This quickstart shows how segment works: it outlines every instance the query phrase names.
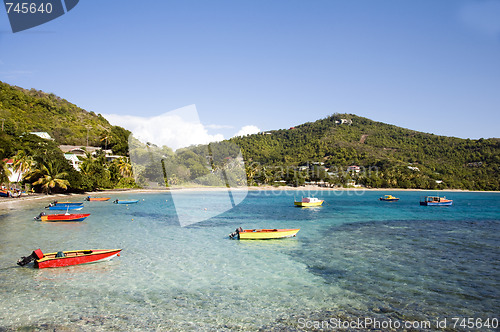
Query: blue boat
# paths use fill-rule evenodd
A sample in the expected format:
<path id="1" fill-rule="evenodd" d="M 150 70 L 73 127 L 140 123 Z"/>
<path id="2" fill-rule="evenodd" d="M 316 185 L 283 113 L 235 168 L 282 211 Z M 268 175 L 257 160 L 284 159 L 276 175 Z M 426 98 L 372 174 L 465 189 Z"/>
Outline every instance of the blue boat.
<path id="1" fill-rule="evenodd" d="M 46 209 L 53 210 L 79 210 L 83 209 L 83 206 L 75 205 L 58 205 L 52 206 L 48 205 L 50 206 L 45 207 Z"/>
<path id="2" fill-rule="evenodd" d="M 82 206 L 83 204 L 83 202 L 60 202 L 56 200 L 54 201 L 53 202 L 49 204 L 49 206 L 58 205 L 74 205 L 79 206 L 77 205 Z"/>
<path id="3" fill-rule="evenodd" d="M 430 196 L 425 196 L 424 198 L 420 200 L 420 205 L 429 206 L 451 206 L 454 200 L 446 199 L 446 197 Z"/>
<path id="4" fill-rule="evenodd" d="M 138 203 L 138 200 L 120 200 L 116 199 L 118 200 L 113 201 L 113 203 L 118 204 L 133 204 Z"/>

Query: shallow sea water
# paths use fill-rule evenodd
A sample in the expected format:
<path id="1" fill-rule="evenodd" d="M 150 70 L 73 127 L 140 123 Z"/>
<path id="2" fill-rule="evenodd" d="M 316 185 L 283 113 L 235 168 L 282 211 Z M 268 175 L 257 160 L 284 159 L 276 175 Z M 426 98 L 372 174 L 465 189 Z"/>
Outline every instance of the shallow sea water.
<path id="1" fill-rule="evenodd" d="M 432 325 L 415 330 L 437 330 L 436 321 L 446 319 L 449 330 L 472 330 L 452 324 L 453 318 L 500 319 L 500 195 L 496 193 L 443 193 L 455 201 L 452 207 L 421 207 L 418 202 L 425 192 L 397 192 L 400 202 L 381 202 L 377 199 L 386 192 L 320 191 L 311 194 L 326 200 L 322 207 L 302 209 L 293 206 L 293 201 L 311 193 L 306 192 L 250 191 L 244 201 L 231 210 L 201 222 L 181 228 L 170 193 L 114 194 L 109 202 L 86 202 L 83 212 L 92 213 L 84 223 L 46 223 L 33 221 L 33 217 L 42 211 L 48 200 L 0 205 L 0 330 L 115 331 L 132 330 L 184 331 L 281 330 L 286 331 L 328 329 L 334 327 L 325 323 L 338 319 L 349 321 L 368 318 L 382 322 L 429 321 Z M 42 270 L 16 266 L 16 260 L 37 248 L 45 252 L 74 249 L 123 248 L 121 256 L 103 263 Z M 302 228 L 296 238 L 262 241 L 229 240 L 227 235 L 239 226 L 246 228 Z M 183 197 L 206 205 L 196 213 L 215 215 L 211 210 L 226 192 L 189 192 Z M 115 199 L 141 199 L 138 204 L 126 206 L 110 203 Z M 368 330 L 375 326 L 365 326 L 351 331 Z M 497 330 L 491 326 L 480 330 Z M 73 195 L 72 200 L 84 199 Z"/>

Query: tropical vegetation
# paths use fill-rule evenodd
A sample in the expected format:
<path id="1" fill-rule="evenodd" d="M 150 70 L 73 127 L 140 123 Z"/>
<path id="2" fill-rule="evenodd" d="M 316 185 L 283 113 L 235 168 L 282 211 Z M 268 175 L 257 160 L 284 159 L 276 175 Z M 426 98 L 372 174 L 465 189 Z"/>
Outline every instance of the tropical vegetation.
<path id="1" fill-rule="evenodd" d="M 281 185 L 300 186 L 309 183 L 331 187 L 340 186 L 344 187 L 357 186 L 388 188 L 500 190 L 500 139 L 494 138 L 473 140 L 441 136 L 406 129 L 350 114 L 338 114 L 290 128 L 270 131 L 209 144 L 193 146 L 176 150 L 150 143 L 143 143 L 130 136 L 130 132 L 120 127 L 112 126 L 101 115 L 86 111 L 57 96 L 32 89 L 27 90 L 0 82 L 0 119 L 2 123 L 0 134 L 0 182 L 6 183 L 11 170 L 23 174 L 17 181 L 40 192 L 82 191 L 111 188 L 193 186 Z M 61 144 L 102 147 L 93 153 L 89 151 L 79 161 L 79 171 L 72 167 L 59 148 Z M 47 140 L 29 133 L 36 131 L 46 131 L 55 139 Z M 113 150 L 113 159 L 105 152 L 107 148 Z M 5 159 L 12 159 L 11 169 L 6 164 Z"/>

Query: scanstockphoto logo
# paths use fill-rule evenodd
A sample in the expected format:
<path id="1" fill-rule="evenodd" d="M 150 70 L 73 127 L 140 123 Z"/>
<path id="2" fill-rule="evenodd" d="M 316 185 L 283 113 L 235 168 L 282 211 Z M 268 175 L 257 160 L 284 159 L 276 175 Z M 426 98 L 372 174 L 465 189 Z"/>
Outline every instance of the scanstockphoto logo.
<path id="1" fill-rule="evenodd" d="M 63 15 L 73 9 L 78 4 L 79 0 L 50 0 L 26 1 L 4 0 L 4 3 L 8 17 L 13 33 L 29 29 L 43 24 L 53 20 Z"/>

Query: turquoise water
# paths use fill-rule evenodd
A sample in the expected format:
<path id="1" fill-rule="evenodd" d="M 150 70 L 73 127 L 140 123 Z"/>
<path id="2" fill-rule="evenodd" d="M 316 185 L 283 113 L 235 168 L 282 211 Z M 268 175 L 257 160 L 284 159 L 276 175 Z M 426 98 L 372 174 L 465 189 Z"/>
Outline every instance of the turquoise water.
<path id="1" fill-rule="evenodd" d="M 308 192 L 250 191 L 244 201 L 231 210 L 204 221 L 181 228 L 170 193 L 112 195 L 110 202 L 86 202 L 83 211 L 92 215 L 82 223 L 46 223 L 33 221 L 49 200 L 40 200 L 0 206 L 0 330 L 157 330 L 161 331 L 240 330 L 310 330 L 334 319 L 349 321 L 369 318 L 381 322 L 430 321 L 430 330 L 436 329 L 436 321 L 446 319 L 450 330 L 472 330 L 453 324 L 453 318 L 500 319 L 500 193 L 444 193 L 455 202 L 452 207 L 421 207 L 418 202 L 425 192 L 397 192 L 400 202 L 379 202 L 378 197 L 391 192 L 317 191 L 314 196 L 325 199 L 324 207 L 303 209 L 293 207 L 293 201 Z M 16 266 L 15 261 L 38 247 L 45 252 L 74 249 L 123 248 L 121 256 L 103 263 L 42 270 Z M 229 240 L 226 236 L 240 226 L 244 228 L 301 228 L 296 238 L 262 241 Z M 213 215 L 213 207 L 227 194 L 222 192 L 187 192 L 183 198 L 207 204 L 195 213 Z M 126 206 L 110 203 L 115 199 L 141 199 L 138 204 Z"/>

